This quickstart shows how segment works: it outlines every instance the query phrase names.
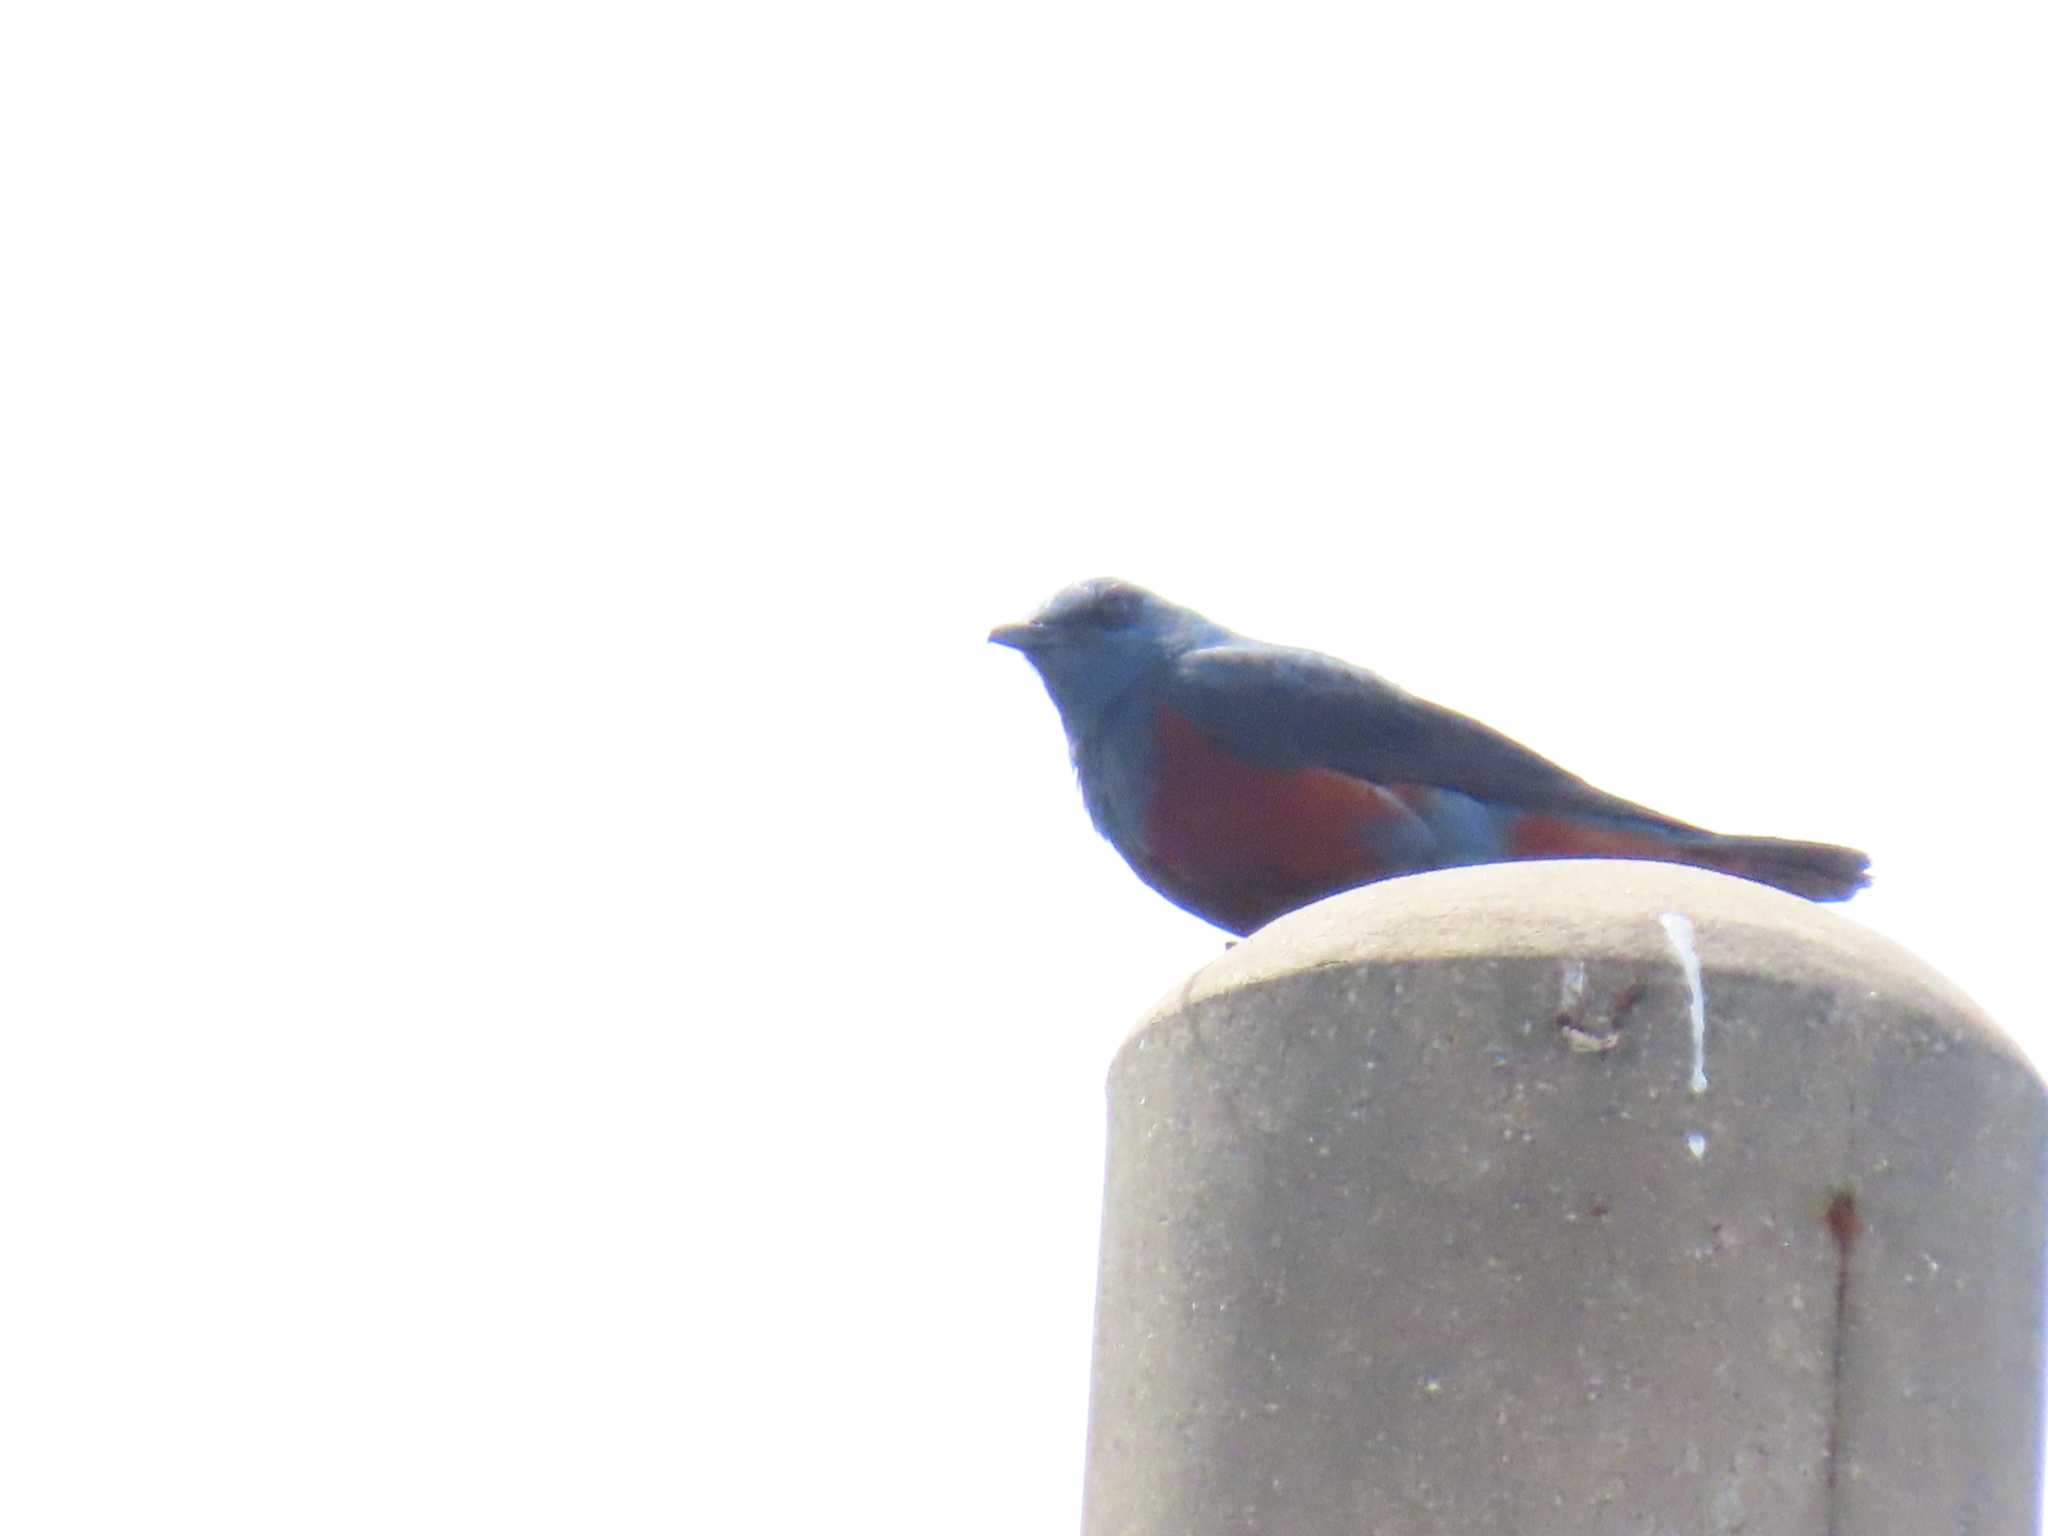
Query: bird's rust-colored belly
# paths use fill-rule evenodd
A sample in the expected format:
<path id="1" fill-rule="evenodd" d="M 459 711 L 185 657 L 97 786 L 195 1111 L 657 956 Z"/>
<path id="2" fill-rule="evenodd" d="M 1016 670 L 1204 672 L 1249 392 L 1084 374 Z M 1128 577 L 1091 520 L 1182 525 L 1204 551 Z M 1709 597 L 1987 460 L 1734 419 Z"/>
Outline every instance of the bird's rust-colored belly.
<path id="1" fill-rule="evenodd" d="M 1162 704 L 1155 714 L 1150 798 L 1144 827 L 1149 871 L 1170 896 L 1241 932 L 1298 905 L 1394 871 L 1374 845 L 1374 829 L 1412 819 L 1402 794 L 1327 768 L 1277 769 L 1242 760 L 1216 745 L 1186 717 Z"/>

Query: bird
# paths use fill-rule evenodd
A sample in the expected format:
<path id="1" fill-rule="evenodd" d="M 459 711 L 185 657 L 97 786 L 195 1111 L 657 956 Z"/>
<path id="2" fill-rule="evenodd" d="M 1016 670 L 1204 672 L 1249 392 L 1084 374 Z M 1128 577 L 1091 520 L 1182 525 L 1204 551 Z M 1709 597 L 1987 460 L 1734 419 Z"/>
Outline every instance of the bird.
<path id="1" fill-rule="evenodd" d="M 1025 622 L 996 626 L 988 640 L 1021 652 L 1035 668 L 1061 718 L 1085 806 L 1095 826 L 1146 884 L 1182 908 L 1238 936 L 1326 896 L 1384 879 L 1445 868 L 1529 859 L 1614 858 L 1685 863 L 1756 881 L 1817 901 L 1845 900 L 1869 882 L 1867 854 L 1839 845 L 1710 832 L 1604 792 L 1492 728 L 1333 656 L 1249 639 L 1130 582 L 1104 576 L 1065 587 Z"/>

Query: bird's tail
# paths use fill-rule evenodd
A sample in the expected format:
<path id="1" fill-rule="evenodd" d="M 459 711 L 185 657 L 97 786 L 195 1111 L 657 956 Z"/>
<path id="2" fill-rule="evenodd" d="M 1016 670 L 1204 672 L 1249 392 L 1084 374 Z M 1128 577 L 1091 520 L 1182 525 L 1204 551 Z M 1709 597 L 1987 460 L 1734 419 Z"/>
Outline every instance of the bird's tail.
<path id="1" fill-rule="evenodd" d="M 1695 844 L 1680 846 L 1685 862 L 1767 884 L 1808 899 L 1828 902 L 1846 899 L 1870 882 L 1868 855 L 1858 850 L 1841 846 L 1762 837 L 1715 836 Z"/>

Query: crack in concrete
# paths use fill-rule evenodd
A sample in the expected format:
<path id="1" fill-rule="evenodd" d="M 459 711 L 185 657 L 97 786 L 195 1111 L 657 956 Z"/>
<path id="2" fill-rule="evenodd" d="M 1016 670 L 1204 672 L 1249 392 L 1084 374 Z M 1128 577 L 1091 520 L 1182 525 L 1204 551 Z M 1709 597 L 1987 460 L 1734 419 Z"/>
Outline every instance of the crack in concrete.
<path id="1" fill-rule="evenodd" d="M 1829 1536 L 1841 1536 L 1841 1465 L 1845 1451 L 1843 1388 L 1850 1317 L 1852 1253 L 1863 1226 L 1854 1193 L 1846 1187 L 1835 1192 L 1824 1217 L 1836 1250 L 1836 1281 L 1830 1369 L 1830 1406 L 1826 1455 L 1827 1529 Z"/>

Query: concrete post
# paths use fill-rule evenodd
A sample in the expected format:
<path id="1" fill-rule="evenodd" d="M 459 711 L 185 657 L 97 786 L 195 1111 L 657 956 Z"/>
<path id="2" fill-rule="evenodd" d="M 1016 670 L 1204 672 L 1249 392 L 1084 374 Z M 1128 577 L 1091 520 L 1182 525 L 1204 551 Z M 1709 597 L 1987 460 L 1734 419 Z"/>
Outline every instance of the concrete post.
<path id="1" fill-rule="evenodd" d="M 2018 1050 L 1938 975 L 1844 917 L 1754 884 L 1668 865 L 1579 861 L 1460 869 L 1351 892 L 1276 922 L 1197 974 L 1134 1033 L 1115 1060 L 1084 1528 L 1088 1536 L 1473 1536 L 1694 1536 L 2039 1536 L 2046 1098 Z"/>

